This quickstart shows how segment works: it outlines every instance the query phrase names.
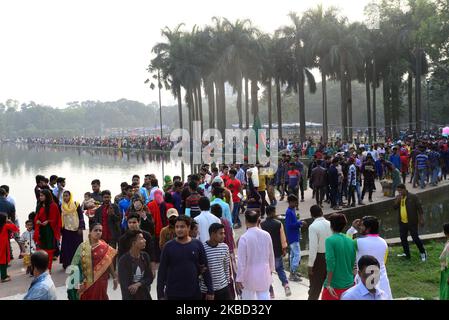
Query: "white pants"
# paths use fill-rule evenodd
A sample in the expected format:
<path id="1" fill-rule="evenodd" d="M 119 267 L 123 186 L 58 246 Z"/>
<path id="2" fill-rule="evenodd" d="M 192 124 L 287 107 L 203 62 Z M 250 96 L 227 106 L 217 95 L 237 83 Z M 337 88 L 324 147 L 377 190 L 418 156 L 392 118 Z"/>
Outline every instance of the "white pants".
<path id="1" fill-rule="evenodd" d="M 270 295 L 269 290 L 265 291 L 252 291 L 245 289 L 243 289 L 242 292 L 242 300 L 270 300 Z"/>

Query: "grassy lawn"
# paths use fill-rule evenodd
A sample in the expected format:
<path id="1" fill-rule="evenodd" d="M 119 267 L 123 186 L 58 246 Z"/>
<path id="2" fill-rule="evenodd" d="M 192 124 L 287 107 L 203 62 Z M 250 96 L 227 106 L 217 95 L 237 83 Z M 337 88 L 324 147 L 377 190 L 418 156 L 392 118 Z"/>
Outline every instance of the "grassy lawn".
<path id="1" fill-rule="evenodd" d="M 428 258 L 427 262 L 421 262 L 418 249 L 413 243 L 410 243 L 411 255 L 411 260 L 407 260 L 396 255 L 403 252 L 402 246 L 396 245 L 389 247 L 389 254 L 386 266 L 392 292 L 394 298 L 413 297 L 428 299 L 434 299 L 439 297 L 440 266 L 438 258 L 444 246 L 444 241 L 432 241 L 424 243 L 428 254 Z M 302 257 L 299 272 L 305 277 L 307 277 L 307 257 Z"/>

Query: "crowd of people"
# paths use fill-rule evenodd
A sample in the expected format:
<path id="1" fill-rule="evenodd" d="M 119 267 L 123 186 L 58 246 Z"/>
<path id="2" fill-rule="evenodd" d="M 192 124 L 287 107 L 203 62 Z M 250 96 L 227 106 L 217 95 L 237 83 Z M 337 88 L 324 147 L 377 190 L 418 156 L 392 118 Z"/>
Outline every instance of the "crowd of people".
<path id="1" fill-rule="evenodd" d="M 57 258 L 64 268 L 71 271 L 73 286 L 68 288 L 68 299 L 93 300 L 107 300 L 108 278 L 113 278 L 113 289 L 120 287 L 123 299 L 151 300 L 150 288 L 157 274 L 157 298 L 175 300 L 228 300 L 237 298 L 266 300 L 274 298 L 272 274 L 275 270 L 288 297 L 292 294 L 288 281 L 301 282 L 303 277 L 299 274 L 301 229 L 308 226 L 309 238 L 308 276 L 310 281 L 309 299 L 337 300 L 354 299 L 380 300 L 393 298 L 387 275 L 386 260 L 389 246 L 379 235 L 379 219 L 373 215 L 354 221 L 348 231 L 346 215 L 337 211 L 342 207 L 362 206 L 365 194 L 371 202 L 376 180 L 391 179 L 390 197 L 395 197 L 394 207 L 397 213 L 404 258 L 411 259 L 407 237 L 409 232 L 420 252 L 422 261 L 427 259 L 425 248 L 418 235 L 418 225 L 424 224 L 424 214 L 418 197 L 408 191 L 404 182 L 409 178 L 414 187 L 424 188 L 428 182 L 434 186 L 447 177 L 449 154 L 447 140 L 442 138 L 429 141 L 424 139 L 373 145 L 359 145 L 342 144 L 334 146 L 310 143 L 306 149 L 313 159 L 306 167 L 294 151 L 281 154 L 277 171 L 273 172 L 260 165 L 245 164 L 221 165 L 202 165 L 199 173 L 189 175 L 186 182 L 179 176 L 165 176 L 161 184 L 154 174 L 132 176 L 130 181 L 121 183 L 121 193 L 116 195 L 102 189 L 100 179 L 94 179 L 82 202 L 76 201 L 66 185 L 66 179 L 53 175 L 49 179 L 41 175 L 36 176 L 36 208 L 25 223 L 26 231 L 20 236 L 14 206 L 8 186 L 0 186 L 0 238 L 0 269 L 2 282 L 11 281 L 6 270 L 12 256 L 10 239 L 16 239 L 29 275 L 35 277 L 26 299 L 56 299 L 50 273 Z M 298 203 L 304 200 L 304 190 L 311 186 L 316 203 L 309 210 L 314 221 L 309 225 L 298 217 Z M 448 273 L 449 245 L 446 245 L 440 257 L 442 265 L 440 299 L 448 299 Z M 327 201 L 336 212 L 326 219 L 323 214 L 323 205 Z M 375 267 L 379 270 L 378 286 L 370 284 Z M 288 206 L 285 212 L 279 212 L 277 204 L 286 198 Z M 235 231 L 241 228 L 243 218 L 247 230 L 236 240 Z M 288 278 L 284 266 L 287 251 L 289 272 Z M 285 214 L 284 223 L 277 219 L 278 214 Z M 445 224 L 444 231 L 449 238 L 449 225 Z M 85 228 L 89 230 L 88 237 L 83 236 Z"/>
<path id="2" fill-rule="evenodd" d="M 71 137 L 45 138 L 41 137 L 25 138 L 19 138 L 15 140 L 16 142 L 23 143 L 43 145 L 60 145 L 69 146 L 92 147 L 103 147 L 123 149 L 156 150 L 170 151 L 173 147 L 174 143 L 170 141 L 168 136 L 161 137 L 156 135 L 152 136 L 139 136 L 135 135 L 133 136 L 113 136 L 81 137 L 83 136 Z"/>

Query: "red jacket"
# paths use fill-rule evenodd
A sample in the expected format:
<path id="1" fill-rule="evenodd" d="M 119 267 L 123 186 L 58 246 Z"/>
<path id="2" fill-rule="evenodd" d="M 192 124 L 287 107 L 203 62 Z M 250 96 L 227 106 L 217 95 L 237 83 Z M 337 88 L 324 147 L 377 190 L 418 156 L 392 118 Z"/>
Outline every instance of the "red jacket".
<path id="1" fill-rule="evenodd" d="M 162 219 L 159 205 L 157 204 L 155 200 L 154 200 L 150 202 L 149 202 L 147 206 L 153 218 L 155 227 L 155 237 L 159 237 L 161 229 L 166 226 L 168 225 L 168 220 L 169 219 L 163 219 L 167 221 L 167 223 L 164 224 Z M 169 209 L 174 207 L 172 204 L 165 202 L 166 207 L 166 211 L 170 210 Z"/>
<path id="2" fill-rule="evenodd" d="M 61 232 L 62 224 L 61 217 L 58 206 L 53 202 L 51 202 L 48 218 L 46 215 L 44 207 L 41 207 L 38 213 L 35 217 L 34 223 L 35 225 L 34 241 L 39 245 L 40 243 L 40 225 L 37 224 L 37 221 L 43 222 L 49 220 L 49 224 L 52 228 L 55 239 L 59 240 L 61 236 Z"/>

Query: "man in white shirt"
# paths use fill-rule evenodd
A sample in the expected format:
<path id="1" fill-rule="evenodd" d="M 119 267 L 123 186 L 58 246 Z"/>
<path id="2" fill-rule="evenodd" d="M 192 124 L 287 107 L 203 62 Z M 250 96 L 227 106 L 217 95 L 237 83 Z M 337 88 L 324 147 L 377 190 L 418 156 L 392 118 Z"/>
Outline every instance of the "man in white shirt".
<path id="1" fill-rule="evenodd" d="M 360 258 L 357 264 L 359 269 L 358 274 L 361 280 L 358 284 L 349 289 L 342 294 L 341 300 L 389 300 L 386 295 L 384 291 L 378 287 L 379 279 L 379 271 L 380 267 L 379 263 L 375 257 L 369 255 L 365 255 Z"/>
<path id="2" fill-rule="evenodd" d="M 238 250 L 237 257 L 238 263 L 237 267 L 236 290 L 242 292 L 241 296 L 243 300 L 270 300 L 270 295 L 269 290 L 272 283 L 272 278 L 271 273 L 275 271 L 275 263 L 273 246 L 270 234 L 258 227 L 260 220 L 260 213 L 252 210 L 245 211 L 245 218 L 247 230 L 240 238 L 238 242 Z"/>
<path id="3" fill-rule="evenodd" d="M 253 165 L 250 165 L 250 167 L 247 171 L 247 173 L 250 172 L 252 172 L 252 176 L 251 177 L 254 185 L 255 186 L 253 187 L 257 189 L 259 186 L 259 174 L 257 166 Z"/>
<path id="4" fill-rule="evenodd" d="M 198 239 L 203 243 L 210 239 L 209 231 L 209 227 L 214 223 L 220 224 L 221 220 L 214 215 L 210 213 L 210 200 L 206 197 L 201 197 L 199 201 L 199 207 L 201 211 L 199 215 L 194 218 L 198 224 L 198 228 L 199 232 Z"/>
<path id="5" fill-rule="evenodd" d="M 317 205 L 313 205 L 310 209 L 311 216 L 315 219 L 309 228 L 309 249 L 308 270 L 310 285 L 308 294 L 309 294 L 308 300 L 318 300 L 327 274 L 326 270 L 325 249 L 325 240 L 333 234 L 330 226 L 330 222 L 323 217 L 322 209 Z"/>

